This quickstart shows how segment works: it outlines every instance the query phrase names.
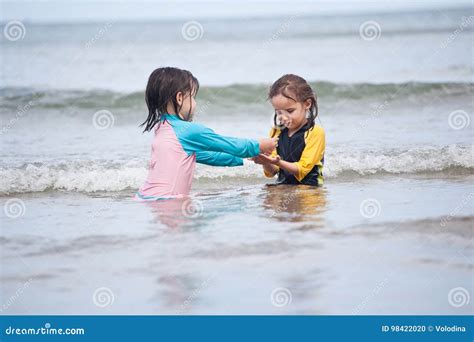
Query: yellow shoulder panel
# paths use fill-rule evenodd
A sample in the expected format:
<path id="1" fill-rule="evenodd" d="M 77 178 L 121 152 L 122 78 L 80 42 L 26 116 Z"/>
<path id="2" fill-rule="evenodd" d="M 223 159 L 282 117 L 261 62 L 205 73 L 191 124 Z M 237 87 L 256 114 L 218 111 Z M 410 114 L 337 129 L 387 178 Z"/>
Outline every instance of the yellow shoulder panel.
<path id="1" fill-rule="evenodd" d="M 323 128 L 319 126 L 315 126 L 305 134 L 305 148 L 302 153 L 300 160 L 296 163 L 298 167 L 298 173 L 295 177 L 300 181 L 312 170 L 315 165 L 322 165 L 321 161 L 324 155 L 325 149 L 325 133 Z"/>

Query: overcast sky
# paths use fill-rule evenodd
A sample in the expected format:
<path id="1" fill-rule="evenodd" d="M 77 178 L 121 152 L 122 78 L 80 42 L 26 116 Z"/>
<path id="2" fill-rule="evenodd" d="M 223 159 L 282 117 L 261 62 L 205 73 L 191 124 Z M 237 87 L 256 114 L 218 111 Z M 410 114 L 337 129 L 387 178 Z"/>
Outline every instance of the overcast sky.
<path id="1" fill-rule="evenodd" d="M 267 16 L 281 16 L 289 13 L 322 14 L 366 12 L 378 12 L 429 9 L 440 9 L 454 7 L 465 7 L 472 6 L 471 1 L 458 0 L 352 0 L 312 1 L 295 0 L 291 1 L 272 1 L 268 0 L 252 1 L 218 1 L 214 0 L 200 1 L 179 0 L 171 1 L 147 1 L 105 0 L 99 1 L 79 0 L 46 1 L 6 0 L 0 0 L 0 22 L 15 20 L 37 22 L 75 22 L 113 20 L 128 20 L 179 19 L 228 18 L 246 16 L 262 17 Z"/>

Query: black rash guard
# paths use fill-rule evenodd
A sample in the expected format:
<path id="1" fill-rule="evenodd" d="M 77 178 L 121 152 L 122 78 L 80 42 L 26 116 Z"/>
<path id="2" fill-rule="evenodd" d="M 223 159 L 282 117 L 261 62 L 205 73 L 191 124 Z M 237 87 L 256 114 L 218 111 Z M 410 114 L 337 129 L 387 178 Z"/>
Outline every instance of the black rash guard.
<path id="1" fill-rule="evenodd" d="M 297 175 L 293 175 L 285 170 L 278 168 L 278 175 L 277 184 L 300 184 L 317 186 L 322 185 L 324 181 L 322 171 L 324 162 L 325 140 L 325 133 L 322 127 L 318 126 L 311 127 L 308 122 L 290 137 L 289 137 L 287 128 L 280 129 L 274 127 L 270 132 L 270 136 L 279 138 L 277 149 L 271 154 L 274 156 L 279 155 L 282 160 L 289 162 L 296 163 L 298 167 L 298 171 Z M 266 177 L 273 177 L 273 175 L 265 172 Z"/>

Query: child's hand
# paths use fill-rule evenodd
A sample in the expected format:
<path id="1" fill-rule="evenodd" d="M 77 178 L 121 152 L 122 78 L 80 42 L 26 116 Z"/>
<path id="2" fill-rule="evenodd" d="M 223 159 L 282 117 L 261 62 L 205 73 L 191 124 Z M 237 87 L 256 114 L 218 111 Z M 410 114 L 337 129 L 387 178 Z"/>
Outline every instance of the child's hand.
<path id="1" fill-rule="evenodd" d="M 280 157 L 277 155 L 274 157 L 268 155 L 260 154 L 259 155 L 249 159 L 253 161 L 257 164 L 264 165 L 270 164 L 277 165 L 280 160 Z"/>
<path id="2" fill-rule="evenodd" d="M 265 159 L 261 156 L 263 155 L 258 155 L 256 156 L 251 158 L 247 158 L 257 164 L 262 165 L 266 163 Z"/>
<path id="3" fill-rule="evenodd" d="M 260 140 L 260 144 L 259 145 L 261 154 L 271 154 L 274 149 L 276 148 L 278 140 L 277 138 L 265 138 Z"/>

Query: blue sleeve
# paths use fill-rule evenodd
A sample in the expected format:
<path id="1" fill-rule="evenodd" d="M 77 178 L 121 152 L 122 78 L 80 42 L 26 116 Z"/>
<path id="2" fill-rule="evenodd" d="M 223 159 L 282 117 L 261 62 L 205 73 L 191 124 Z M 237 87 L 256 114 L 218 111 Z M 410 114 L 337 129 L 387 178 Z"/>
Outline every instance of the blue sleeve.
<path id="1" fill-rule="evenodd" d="M 239 166 L 243 165 L 243 159 L 229 154 L 221 152 L 200 151 L 196 153 L 196 162 L 203 164 L 215 166 Z"/>
<path id="2" fill-rule="evenodd" d="M 204 151 L 222 152 L 242 158 L 247 158 L 255 156 L 259 154 L 259 141 L 248 139 L 243 139 L 232 137 L 222 136 L 216 133 L 211 129 L 203 125 L 189 122 L 180 122 L 180 124 L 173 126 L 176 134 L 185 151 L 189 154 Z"/>

